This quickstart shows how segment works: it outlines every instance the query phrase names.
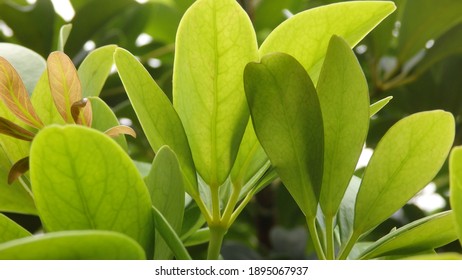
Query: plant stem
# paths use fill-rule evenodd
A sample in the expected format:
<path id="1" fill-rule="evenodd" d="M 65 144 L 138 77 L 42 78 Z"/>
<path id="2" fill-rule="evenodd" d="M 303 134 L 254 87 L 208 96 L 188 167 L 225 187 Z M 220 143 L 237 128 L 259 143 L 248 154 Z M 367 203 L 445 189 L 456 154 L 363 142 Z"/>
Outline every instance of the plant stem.
<path id="1" fill-rule="evenodd" d="M 221 220 L 220 205 L 219 188 L 216 186 L 210 186 L 212 203 L 212 222 L 219 223 Z"/>
<path id="2" fill-rule="evenodd" d="M 207 258 L 209 260 L 218 260 L 219 258 L 223 240 L 226 233 L 227 229 L 220 225 L 216 225 L 216 226 L 209 225 L 210 231 L 210 239 Z"/>
<path id="3" fill-rule="evenodd" d="M 357 240 L 358 240 L 359 236 L 356 232 L 353 232 L 348 241 L 346 244 L 346 246 L 341 249 L 338 259 L 341 260 L 346 260 L 346 259 L 351 251 Z"/>
<path id="4" fill-rule="evenodd" d="M 322 260 L 326 259 L 326 258 L 323 251 L 316 228 L 316 217 L 307 217 L 306 220 L 308 227 L 316 253 L 319 259 Z"/>
<path id="5" fill-rule="evenodd" d="M 326 256 L 327 260 L 334 260 L 335 256 L 334 239 L 334 228 L 333 223 L 334 225 L 333 217 L 330 215 L 325 217 L 326 229 Z"/>
<path id="6" fill-rule="evenodd" d="M 235 207 L 238 201 L 240 193 L 241 187 L 239 186 L 233 186 L 233 190 L 231 194 L 231 196 L 223 213 L 222 219 L 222 223 L 223 223 L 229 227 L 231 225 L 230 221 Z"/>
<path id="7" fill-rule="evenodd" d="M 238 206 L 230 218 L 229 225 L 233 224 L 236 219 L 253 197 L 255 193 L 253 190 L 246 195 L 244 199 Z"/>

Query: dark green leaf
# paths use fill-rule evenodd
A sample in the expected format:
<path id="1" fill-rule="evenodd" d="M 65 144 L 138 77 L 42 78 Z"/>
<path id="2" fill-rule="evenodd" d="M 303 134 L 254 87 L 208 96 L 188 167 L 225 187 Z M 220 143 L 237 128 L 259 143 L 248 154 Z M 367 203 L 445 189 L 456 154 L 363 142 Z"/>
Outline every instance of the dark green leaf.
<path id="1" fill-rule="evenodd" d="M 314 217 L 318 203 L 319 191 L 322 179 L 323 145 L 323 131 L 321 110 L 318 98 L 312 82 L 303 67 L 291 56 L 280 53 L 274 53 L 264 57 L 260 63 L 250 63 L 246 68 L 244 74 L 245 89 L 256 134 L 271 162 L 296 202 L 307 217 Z"/>
<path id="2" fill-rule="evenodd" d="M 356 166 L 367 135 L 369 123 L 369 95 L 367 83 L 361 68 L 354 54 L 347 43 L 341 37 L 333 36 L 330 42 L 317 86 L 319 100 L 321 107 L 324 130 L 324 158 L 323 179 L 319 203 L 325 216 L 331 219 L 336 215 L 339 206 Z"/>
<path id="3" fill-rule="evenodd" d="M 39 0 L 34 5 L 24 6 L 18 5 L 10 1 L 0 1 L 0 18 L 13 30 L 15 39 L 22 45 L 28 48 L 35 50 L 43 56 L 45 56 L 51 51 L 52 47 L 54 28 L 56 17 L 53 6 L 50 0 Z"/>
<path id="4" fill-rule="evenodd" d="M 462 21 L 462 2 L 451 0 L 440 0 L 437 4 L 432 0 L 421 0 L 419 1 L 403 1 L 404 5 L 399 9 L 402 9 L 401 20 L 401 25 L 399 32 L 397 51 L 399 60 L 402 64 L 412 58 L 416 53 L 424 48 L 428 40 L 436 39 L 451 28 Z"/>

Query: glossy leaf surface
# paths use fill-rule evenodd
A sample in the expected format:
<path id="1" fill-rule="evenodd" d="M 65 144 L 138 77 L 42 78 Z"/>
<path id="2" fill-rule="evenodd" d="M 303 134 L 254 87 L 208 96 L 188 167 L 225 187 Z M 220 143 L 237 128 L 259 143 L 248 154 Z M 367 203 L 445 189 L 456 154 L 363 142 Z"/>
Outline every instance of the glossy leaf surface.
<path id="1" fill-rule="evenodd" d="M 177 33 L 173 82 L 173 94 L 174 106 L 183 123 L 189 142 L 197 171 L 209 186 L 218 187 L 225 181 L 229 174 L 235 160 L 239 145 L 248 121 L 248 113 L 242 80 L 242 74 L 245 66 L 248 62 L 257 60 L 258 56 L 255 34 L 251 23 L 247 15 L 235 0 L 200 0 L 195 2 L 183 17 Z"/>
<path id="2" fill-rule="evenodd" d="M 112 139 L 100 132 L 81 126 L 51 126 L 42 130 L 36 137 L 31 148 L 30 162 L 31 168 L 31 178 L 35 200 L 41 219 L 46 230 L 51 232 L 55 231 L 89 229 L 111 230 L 126 234 L 138 242 L 146 251 L 148 256 L 152 255 L 153 241 L 153 229 L 151 207 L 151 203 L 148 192 L 140 175 L 128 156 Z"/>
<path id="3" fill-rule="evenodd" d="M 303 67 L 291 56 L 280 53 L 276 53 L 265 56 L 260 63 L 250 63 L 246 68 L 244 74 L 245 89 L 256 134 L 261 144 L 273 165 L 294 199 L 307 217 L 315 217 L 322 177 L 323 147 L 323 131 L 321 110 L 316 91 L 309 77 Z"/>

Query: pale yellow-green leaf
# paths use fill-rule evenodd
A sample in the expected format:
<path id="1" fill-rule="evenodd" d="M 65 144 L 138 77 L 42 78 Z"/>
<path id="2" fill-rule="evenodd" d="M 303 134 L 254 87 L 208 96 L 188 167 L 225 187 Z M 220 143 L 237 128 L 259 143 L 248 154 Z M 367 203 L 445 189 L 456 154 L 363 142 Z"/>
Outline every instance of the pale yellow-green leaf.
<path id="1" fill-rule="evenodd" d="M 242 78 L 244 68 L 247 63 L 258 59 L 256 36 L 248 16 L 235 0 L 200 0 L 195 2 L 185 14 L 178 29 L 176 42 L 173 84 L 173 94 L 174 106 L 180 117 L 186 132 L 197 171 L 208 185 L 218 187 L 226 180 L 234 163 L 241 139 L 247 124 L 249 115 L 245 97 Z"/>

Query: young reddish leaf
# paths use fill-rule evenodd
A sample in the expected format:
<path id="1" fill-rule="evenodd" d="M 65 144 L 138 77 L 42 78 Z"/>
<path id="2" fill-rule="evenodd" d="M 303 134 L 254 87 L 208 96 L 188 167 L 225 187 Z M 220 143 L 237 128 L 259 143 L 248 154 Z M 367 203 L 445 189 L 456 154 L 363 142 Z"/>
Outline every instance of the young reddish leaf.
<path id="1" fill-rule="evenodd" d="M 47 61 L 49 82 L 51 91 L 55 105 L 63 118 L 68 123 L 74 123 L 74 119 L 72 115 L 71 108 L 74 103 L 79 101 L 82 99 L 81 90 L 81 86 L 76 69 L 70 58 L 62 52 L 54 52 L 49 55 Z"/>
<path id="2" fill-rule="evenodd" d="M 7 106 L 16 116 L 27 124 L 33 127 L 42 128 L 43 124 L 36 113 L 31 103 L 26 89 L 18 73 L 8 61 L 2 57 L 0 57 L 0 96 Z"/>
<path id="3" fill-rule="evenodd" d="M 83 126 L 91 127 L 92 121 L 92 110 L 91 103 L 88 98 L 84 98 L 81 100 L 73 103 L 71 107 L 71 112 L 73 119 L 76 124 L 85 125 Z"/>
<path id="4" fill-rule="evenodd" d="M 8 175 L 8 184 L 11 184 L 22 175 L 29 170 L 29 157 L 24 157 L 26 158 L 23 158 L 18 161 L 12 166 Z"/>
<path id="5" fill-rule="evenodd" d="M 35 135 L 31 132 L 21 127 L 6 119 L 2 117 L 0 117 L 0 133 L 19 139 L 27 141 L 32 141 Z"/>
<path id="6" fill-rule="evenodd" d="M 105 134 L 111 137 L 116 137 L 122 134 L 130 135 L 131 136 L 135 138 L 136 138 L 136 132 L 130 127 L 122 125 L 120 125 L 111 128 L 105 131 Z"/>

